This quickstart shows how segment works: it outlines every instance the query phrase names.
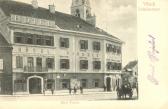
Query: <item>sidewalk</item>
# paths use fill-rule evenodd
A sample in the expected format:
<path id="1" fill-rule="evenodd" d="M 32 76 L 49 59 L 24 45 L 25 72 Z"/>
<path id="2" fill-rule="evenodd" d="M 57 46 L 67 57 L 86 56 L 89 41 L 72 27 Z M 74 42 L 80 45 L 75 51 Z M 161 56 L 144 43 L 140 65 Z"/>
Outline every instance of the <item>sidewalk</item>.
<path id="1" fill-rule="evenodd" d="M 0 95 L 0 97 L 19 97 L 34 96 L 63 96 L 76 95 L 83 95 L 98 94 L 112 94 L 112 93 L 116 94 L 116 91 L 108 92 L 100 91 L 94 92 L 96 91 L 92 92 L 88 91 L 84 91 L 83 94 L 79 93 L 81 92 L 79 91 L 75 94 L 74 95 L 73 90 L 71 94 L 70 95 L 68 91 L 55 91 L 53 95 L 52 94 L 51 92 L 47 92 L 46 94 L 22 94 L 8 95 Z"/>

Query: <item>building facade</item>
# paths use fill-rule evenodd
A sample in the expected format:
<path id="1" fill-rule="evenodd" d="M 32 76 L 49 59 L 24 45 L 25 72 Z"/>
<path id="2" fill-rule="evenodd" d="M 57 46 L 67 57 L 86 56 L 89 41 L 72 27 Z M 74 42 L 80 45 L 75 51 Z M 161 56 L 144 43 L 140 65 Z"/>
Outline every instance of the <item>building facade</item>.
<path id="1" fill-rule="evenodd" d="M 89 0 L 73 0 L 71 8 L 71 15 L 62 13 L 55 11 L 54 5 L 49 5 L 49 10 L 38 6 L 38 2 L 35 0 L 32 1 L 32 4 L 27 4 L 19 2 L 13 1 L 7 0 L 9 1 L 0 1 L 0 29 L 2 36 L 7 42 L 11 47 L 11 60 L 9 68 L 10 78 L 11 82 L 5 84 L 10 84 L 11 89 L 8 90 L 13 94 L 28 94 L 43 93 L 43 91 L 52 90 L 50 89 L 59 90 L 66 90 L 69 88 L 79 87 L 81 86 L 85 89 L 98 89 L 102 88 L 106 86 L 108 91 L 115 89 L 116 85 L 119 84 L 120 77 L 122 65 L 122 41 L 119 39 L 96 27 L 95 26 L 96 20 L 96 16 L 91 16 L 91 9 L 90 5 Z M 2 74 L 8 73 L 4 69 Z M 3 88 L 5 89 L 1 92 L 7 92 L 7 89 Z M 2 60 L 10 60 L 9 58 Z M 4 63 L 3 68 L 6 66 Z"/>

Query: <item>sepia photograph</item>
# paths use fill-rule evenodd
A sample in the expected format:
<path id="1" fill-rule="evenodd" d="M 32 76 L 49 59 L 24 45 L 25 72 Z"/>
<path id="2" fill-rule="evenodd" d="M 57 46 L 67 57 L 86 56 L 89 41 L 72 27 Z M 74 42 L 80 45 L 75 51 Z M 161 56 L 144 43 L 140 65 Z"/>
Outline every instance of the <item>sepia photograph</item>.
<path id="1" fill-rule="evenodd" d="M 139 91 L 138 80 L 138 64 L 137 41 L 137 5 L 136 0 L 0 0 L 0 101 L 9 101 L 14 100 L 25 101 L 29 101 L 33 100 L 38 101 L 45 101 L 48 99 L 54 101 L 74 100 L 79 101 L 94 101 L 117 100 L 138 100 Z"/>

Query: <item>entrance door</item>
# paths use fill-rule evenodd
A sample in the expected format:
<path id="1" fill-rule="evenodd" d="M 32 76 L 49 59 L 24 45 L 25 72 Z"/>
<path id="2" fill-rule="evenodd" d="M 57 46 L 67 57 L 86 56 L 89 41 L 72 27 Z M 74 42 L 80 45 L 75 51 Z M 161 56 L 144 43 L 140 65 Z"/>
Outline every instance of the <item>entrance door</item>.
<path id="1" fill-rule="evenodd" d="M 41 79 L 39 78 L 31 78 L 29 81 L 29 90 L 30 94 L 38 94 L 42 93 L 41 90 Z"/>
<path id="2" fill-rule="evenodd" d="M 106 79 L 107 91 L 111 91 L 111 79 L 112 78 L 108 77 Z"/>

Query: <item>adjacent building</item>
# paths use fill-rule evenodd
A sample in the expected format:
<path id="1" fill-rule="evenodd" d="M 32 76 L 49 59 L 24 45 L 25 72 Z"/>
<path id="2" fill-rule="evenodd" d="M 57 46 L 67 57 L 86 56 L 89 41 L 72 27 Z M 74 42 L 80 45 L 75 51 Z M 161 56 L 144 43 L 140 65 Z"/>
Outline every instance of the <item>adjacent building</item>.
<path id="1" fill-rule="evenodd" d="M 122 41 L 116 37 L 109 34 L 96 26 L 96 16 L 91 14 L 91 9 L 90 5 L 89 0 L 72 0 L 71 15 L 55 11 L 55 5 L 49 5 L 49 9 L 43 8 L 39 6 L 37 1 L 33 0 L 31 4 L 28 4 L 14 1 L 6 0 L 2 0 L 0 3 L 0 31 L 1 33 L 0 38 L 4 40 L 0 40 L 0 56 L 1 64 L 3 61 L 3 69 L 0 69 L 0 81 L 1 93 L 18 94 L 28 94 L 43 93 L 43 91 L 52 90 L 50 89 L 59 90 L 66 90 L 69 88 L 79 87 L 81 86 L 85 89 L 97 89 L 102 88 L 105 86 L 107 87 L 107 91 L 111 91 L 113 87 L 119 84 L 120 77 L 122 66 Z"/>
<path id="2" fill-rule="evenodd" d="M 131 83 L 132 87 L 136 87 L 138 80 L 138 61 L 136 60 L 132 61 L 130 61 L 123 69 L 123 77 L 127 77 L 125 78 Z"/>

